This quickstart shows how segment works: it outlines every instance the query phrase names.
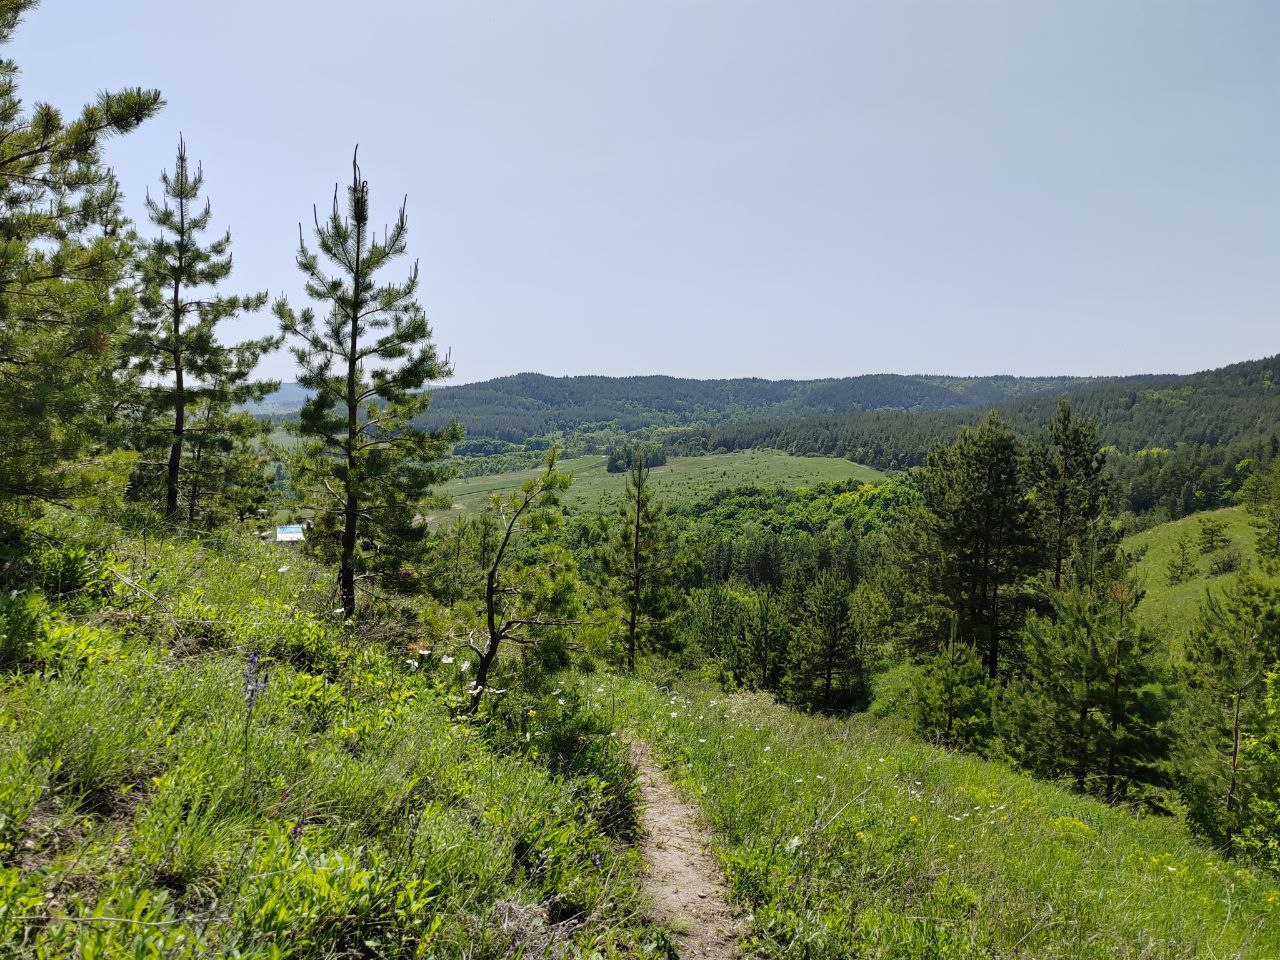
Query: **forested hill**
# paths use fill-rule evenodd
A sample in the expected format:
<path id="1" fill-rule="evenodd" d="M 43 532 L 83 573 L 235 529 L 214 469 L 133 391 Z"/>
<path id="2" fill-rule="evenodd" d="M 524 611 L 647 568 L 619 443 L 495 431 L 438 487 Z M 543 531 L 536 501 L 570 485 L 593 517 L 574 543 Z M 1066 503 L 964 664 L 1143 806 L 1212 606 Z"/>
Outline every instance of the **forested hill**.
<path id="1" fill-rule="evenodd" d="M 1096 422 L 1103 442 L 1129 452 L 1186 445 L 1216 447 L 1271 438 L 1280 424 L 1280 355 L 1182 376 L 1157 375 L 1128 377 L 1102 381 L 1076 381 L 995 403 L 929 411 L 872 410 L 798 418 L 761 417 L 714 425 L 688 440 L 709 449 L 776 448 L 795 453 L 843 456 L 883 469 L 897 469 L 920 464 L 934 442 L 951 440 L 963 425 L 975 423 L 992 406 L 1017 429 L 1029 434 L 1040 433 L 1061 396 L 1069 397 L 1076 411 Z"/>
<path id="2" fill-rule="evenodd" d="M 657 376 L 614 377 L 600 376 L 553 377 L 534 373 L 523 373 L 482 382 L 434 389 L 428 421 L 433 427 L 455 418 L 466 425 L 470 437 L 492 437 L 517 443 L 549 432 L 571 430 L 581 425 L 611 422 L 624 431 L 659 425 L 714 423 L 743 418 L 786 417 L 882 410 L 929 411 L 994 404 L 1017 398 L 1054 393 L 1100 380 L 1068 377 L 959 377 L 881 374 L 819 380 L 770 380 L 755 378 L 707 380 Z M 254 412 L 281 415 L 297 410 L 304 396 L 296 384 L 287 384 L 257 407 Z"/>

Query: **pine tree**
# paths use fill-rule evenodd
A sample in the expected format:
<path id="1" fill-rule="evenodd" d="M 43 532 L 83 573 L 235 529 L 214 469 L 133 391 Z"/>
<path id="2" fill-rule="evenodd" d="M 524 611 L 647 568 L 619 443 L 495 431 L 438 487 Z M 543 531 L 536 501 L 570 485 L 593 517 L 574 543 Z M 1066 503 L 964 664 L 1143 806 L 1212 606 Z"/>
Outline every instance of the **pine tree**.
<path id="1" fill-rule="evenodd" d="M 1027 456 L 1020 438 L 992 412 L 976 429 L 965 428 L 950 447 L 933 450 L 917 481 L 924 508 L 925 538 L 912 563 L 920 580 L 930 582 L 955 616 L 960 638 L 982 652 L 990 678 L 999 678 L 1015 652 L 1011 649 L 1027 608 L 1026 580 L 1039 568 L 1040 554 L 1033 535 L 1035 519 L 1027 484 Z"/>
<path id="2" fill-rule="evenodd" d="M 850 602 L 848 585 L 832 571 L 823 571 L 803 589 L 795 615 L 795 627 L 789 651 L 790 664 L 787 673 L 787 693 L 792 702 L 827 711 L 848 705 L 852 698 L 865 696 L 865 672 L 858 669 L 850 621 Z"/>
<path id="3" fill-rule="evenodd" d="M 670 586 L 673 573 L 674 532 L 662 503 L 655 498 L 644 453 L 640 452 L 634 458 L 628 476 L 624 501 L 607 532 L 607 552 L 603 566 L 618 586 L 625 612 L 624 652 L 628 670 L 634 672 L 642 634 L 652 634 L 661 627 L 671 608 Z"/>
<path id="4" fill-rule="evenodd" d="M 1168 723 L 1171 705 L 1156 635 L 1138 624 L 1133 613 L 1142 595 L 1128 558 L 1119 553 L 1107 558 L 1092 544 L 1073 563 L 1063 589 L 1051 592 L 1049 616 L 1032 616 L 1024 630 L 1025 667 L 1007 693 L 1006 735 L 1020 761 L 1045 778 L 1068 778 L 1079 792 L 1094 792 L 1112 803 L 1123 799 L 1133 785 L 1160 784 L 1170 747 Z"/>
<path id="5" fill-rule="evenodd" d="M 1183 725 L 1185 731 L 1180 770 L 1188 820 L 1198 833 L 1231 849 L 1249 808 L 1253 793 L 1252 776 L 1243 747 L 1263 727 L 1263 700 L 1267 673 L 1280 665 L 1280 590 L 1256 576 L 1247 575 L 1221 596 L 1207 595 L 1197 622 L 1189 634 L 1186 652 L 1187 681 L 1191 694 Z"/>
<path id="6" fill-rule="evenodd" d="M 67 502 L 85 491 L 87 457 L 113 417 L 113 372 L 119 362 L 118 344 L 133 305 L 125 280 L 131 253 L 119 208 L 117 183 L 101 161 L 102 146 L 109 138 L 131 131 L 159 110 L 163 102 L 158 91 L 137 89 L 102 94 L 70 121 L 46 103 L 25 111 L 18 93 L 18 66 L 6 58 L 0 67 L 0 523 L 15 523 L 47 502 Z M 23 15 L 36 6 L 35 0 L 0 0 L 0 46 L 10 43 Z"/>
<path id="7" fill-rule="evenodd" d="M 960 638 L 957 623 L 953 621 L 948 637 L 926 663 L 915 692 L 913 708 L 915 726 L 920 735 L 949 747 L 974 749 L 982 746 L 989 740 L 992 730 L 992 684 L 982 661 L 974 647 Z"/>
<path id="8" fill-rule="evenodd" d="M 295 480 L 306 489 L 315 516 L 311 548 L 338 561 L 338 587 L 345 618 L 356 616 L 356 578 L 388 568 L 382 553 L 426 532 L 416 520 L 417 509 L 430 486 L 446 476 L 437 463 L 462 435 L 456 423 L 440 431 L 425 431 L 413 425 L 430 403 L 423 386 L 450 374 L 451 366 L 434 348 L 427 318 L 416 299 L 419 275 L 416 261 L 404 282 L 376 285 L 377 274 L 405 254 L 408 225 L 403 203 L 394 224 L 378 239 L 370 226 L 368 186 L 355 159 L 344 216 L 335 190 L 332 211 L 323 223 L 315 217 L 316 253 L 301 239 L 296 263 L 307 279 L 306 294 L 329 309 L 322 319 L 309 307 L 297 312 L 282 298 L 274 307 L 284 333 L 298 341 L 292 350 L 302 372 L 298 381 L 310 391 L 297 427 L 305 441 L 295 461 Z M 334 275 L 325 273 L 320 254 L 334 267 Z"/>
<path id="9" fill-rule="evenodd" d="M 1094 424 L 1074 416 L 1069 401 L 1063 399 L 1050 422 L 1050 443 L 1035 459 L 1034 494 L 1039 511 L 1051 580 L 1055 589 L 1061 586 L 1063 574 L 1076 547 L 1087 538 L 1096 539 L 1105 532 L 1102 527 L 1108 504 L 1109 492 L 1104 474 L 1105 458 Z"/>
<path id="10" fill-rule="evenodd" d="M 274 382 L 249 380 L 262 355 L 280 346 L 280 337 L 265 337 L 227 346 L 218 341 L 218 325 L 265 306 L 267 293 L 223 297 L 215 291 L 232 271 L 230 232 L 202 246 L 202 237 L 213 219 L 210 202 L 200 200 L 205 178 L 199 166 L 192 172 L 184 143 L 180 138 L 173 173 L 162 172 L 163 200 L 147 197 L 148 215 L 159 234 L 145 245 L 139 269 L 141 309 L 131 341 L 135 372 L 146 382 L 146 428 L 165 439 L 164 514 L 172 521 L 180 515 L 186 445 L 194 441 L 203 449 L 212 449 L 224 441 L 216 432 L 229 422 L 225 415 L 211 415 L 193 423 L 189 414 L 202 404 L 209 411 L 221 411 L 237 403 L 260 399 L 280 386 Z M 200 483 L 195 481 L 187 495 L 189 518 L 198 513 Z"/>
<path id="11" fill-rule="evenodd" d="M 1201 554 L 1211 554 L 1231 543 L 1227 532 L 1227 526 L 1225 521 L 1218 517 L 1212 516 L 1204 516 L 1199 522 L 1199 549 Z"/>
<path id="12" fill-rule="evenodd" d="M 795 611 L 786 682 L 788 698 L 793 702 L 825 711 L 865 707 L 870 698 L 870 680 L 881 661 L 891 618 L 888 601 L 869 584 L 861 583 L 851 591 L 846 580 L 830 569 L 825 569 L 801 589 Z"/>
<path id="13" fill-rule="evenodd" d="M 1257 549 L 1260 556 L 1271 561 L 1280 561 L 1280 457 L 1259 468 L 1246 482 L 1243 491 L 1246 509 L 1250 515 L 1252 524 L 1258 531 Z"/>
<path id="14" fill-rule="evenodd" d="M 1172 555 L 1167 564 L 1167 577 L 1169 585 L 1178 585 L 1195 577 L 1199 571 L 1194 551 L 1192 537 L 1189 532 L 1184 531 L 1177 538 L 1174 543 Z"/>

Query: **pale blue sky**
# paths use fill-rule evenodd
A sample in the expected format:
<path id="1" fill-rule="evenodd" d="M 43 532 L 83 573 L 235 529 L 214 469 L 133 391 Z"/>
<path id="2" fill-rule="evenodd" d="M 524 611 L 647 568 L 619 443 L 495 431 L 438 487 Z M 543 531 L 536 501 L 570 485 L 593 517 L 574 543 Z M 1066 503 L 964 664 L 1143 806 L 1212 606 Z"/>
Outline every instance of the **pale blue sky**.
<path id="1" fill-rule="evenodd" d="M 72 109 L 98 89 L 138 84 L 160 87 L 170 103 L 162 116 L 109 150 L 135 215 L 184 132 L 191 156 L 204 162 L 217 223 L 234 231 L 238 288 L 300 294 L 293 259 L 298 223 L 348 175 L 351 147 L 358 141 L 377 216 L 390 219 L 401 194 L 408 193 L 412 251 L 423 263 L 422 300 L 463 381 L 516 372 L 808 377 L 883 372 L 1099 374 L 1200 369 L 1280 351 L 1280 4 L 1270 0 L 1059 0 L 793 0 L 363 1 L 44 0 L 9 51 L 24 69 L 24 96 Z M 290 361 L 282 353 L 268 372 L 289 377 Z"/>

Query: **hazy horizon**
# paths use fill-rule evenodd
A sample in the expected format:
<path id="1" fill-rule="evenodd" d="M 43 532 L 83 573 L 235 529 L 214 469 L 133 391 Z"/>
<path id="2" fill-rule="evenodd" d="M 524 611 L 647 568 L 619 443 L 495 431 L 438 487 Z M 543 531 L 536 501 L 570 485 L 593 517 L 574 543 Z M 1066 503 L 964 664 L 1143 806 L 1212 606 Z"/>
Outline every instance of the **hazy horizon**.
<path id="1" fill-rule="evenodd" d="M 815 0 L 789 4 L 711 0 L 646 4 L 414 4 L 369 0 L 355 19 L 333 0 L 227 1 L 216 13 L 146 0 L 117 4 L 49 0 L 28 17 L 9 53 L 21 66 L 21 95 L 72 111 L 103 87 L 158 86 L 169 102 L 161 116 L 106 150 L 144 237 L 143 195 L 172 164 L 179 131 L 205 170 L 216 230 L 231 227 L 237 266 L 226 292 L 266 289 L 301 303 L 301 280 L 293 264 L 298 229 L 347 177 L 357 141 L 379 222 L 408 194 L 410 254 L 422 260 L 422 301 L 464 384 L 528 369 L 551 375 L 665 375 L 702 378 L 816 379 L 885 372 L 964 376 L 1089 376 L 1202 370 L 1273 354 L 1280 293 L 1280 6 L 1263 2 L 909 4 Z M 263 374 L 293 380 L 292 360 L 281 352 L 264 364 Z M 242 325 L 242 336 L 273 326 L 264 315 Z"/>

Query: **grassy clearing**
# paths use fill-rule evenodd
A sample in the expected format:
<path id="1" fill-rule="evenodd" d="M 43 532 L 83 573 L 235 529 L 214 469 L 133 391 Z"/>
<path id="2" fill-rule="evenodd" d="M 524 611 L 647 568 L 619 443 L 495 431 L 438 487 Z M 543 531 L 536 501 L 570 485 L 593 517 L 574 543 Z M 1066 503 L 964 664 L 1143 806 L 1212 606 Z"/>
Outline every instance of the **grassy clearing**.
<path id="1" fill-rule="evenodd" d="M 637 919 L 641 903 L 638 856 L 617 838 L 617 796 L 596 779 L 554 774 L 537 756 L 549 723 L 528 721 L 508 739 L 535 746 L 508 750 L 451 718 L 439 695 L 440 680 L 386 646 L 353 640 L 329 612 L 328 581 L 295 555 L 235 538 L 221 543 L 130 537 L 104 555 L 59 548 L 42 564 L 63 595 L 50 603 L 33 596 L 0 620 L 9 656 L 0 677 L 0 956 L 317 958 L 346 956 L 495 958 L 519 956 L 630 957 L 658 948 L 663 936 Z M 259 653 L 255 675 L 265 686 L 246 685 L 249 654 Z"/>
<path id="2" fill-rule="evenodd" d="M 700 499 L 717 490 L 750 484 L 768 489 L 777 486 L 794 487 L 825 481 L 845 480 L 851 478 L 873 481 L 884 475 L 877 470 L 839 458 L 800 457 L 778 451 L 750 450 L 735 453 L 671 459 L 667 464 L 652 470 L 654 483 L 668 503 L 675 504 Z M 586 456 L 563 461 L 563 468 L 574 475 L 574 483 L 563 499 L 570 507 L 593 508 L 604 498 L 621 496 L 625 488 L 626 475 L 607 473 L 604 456 Z M 537 472 L 530 470 L 454 480 L 440 488 L 440 493 L 453 499 L 454 512 L 482 509 L 492 493 L 510 492 Z"/>
<path id="3" fill-rule="evenodd" d="M 671 695 L 641 681 L 591 680 L 589 688 L 618 723 L 631 724 L 654 743 L 682 789 L 701 804 L 715 830 L 733 894 L 749 914 L 752 944 L 764 957 L 816 958 L 1108 958 L 1270 958 L 1280 955 L 1280 886 L 1200 847 L 1173 820 L 1141 819 L 993 764 L 938 750 L 886 732 L 869 716 L 840 721 L 799 716 L 759 696 Z"/>
<path id="4" fill-rule="evenodd" d="M 1148 624 L 1167 631 L 1175 649 L 1180 650 L 1190 625 L 1194 623 L 1197 609 L 1209 591 L 1219 593 L 1238 579 L 1237 573 L 1215 576 L 1209 575 L 1209 558 L 1196 552 L 1197 574 L 1191 579 L 1176 585 L 1169 584 L 1167 568 L 1174 552 L 1174 546 L 1180 536 L 1188 533 L 1196 543 L 1201 518 L 1213 517 L 1223 521 L 1232 544 L 1240 549 L 1249 565 L 1257 568 L 1258 562 L 1256 553 L 1257 531 L 1250 523 L 1248 515 L 1242 507 L 1232 507 L 1197 514 L 1157 526 L 1127 538 L 1124 547 L 1130 551 L 1145 548 L 1146 553 L 1135 569 L 1144 581 L 1146 596 L 1138 608 L 1138 617 Z"/>

